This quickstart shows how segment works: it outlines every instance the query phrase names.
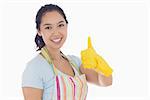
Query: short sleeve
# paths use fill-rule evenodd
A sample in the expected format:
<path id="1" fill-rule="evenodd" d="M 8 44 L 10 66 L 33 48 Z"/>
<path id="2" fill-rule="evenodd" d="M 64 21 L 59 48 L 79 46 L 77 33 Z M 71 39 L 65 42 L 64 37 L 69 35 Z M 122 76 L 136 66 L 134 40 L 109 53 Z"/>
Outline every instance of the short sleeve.
<path id="1" fill-rule="evenodd" d="M 41 76 L 40 75 L 38 70 L 36 70 L 36 65 L 32 64 L 33 63 L 28 63 L 23 73 L 22 78 L 22 87 L 31 87 L 36 88 L 43 89 L 43 85 Z"/>

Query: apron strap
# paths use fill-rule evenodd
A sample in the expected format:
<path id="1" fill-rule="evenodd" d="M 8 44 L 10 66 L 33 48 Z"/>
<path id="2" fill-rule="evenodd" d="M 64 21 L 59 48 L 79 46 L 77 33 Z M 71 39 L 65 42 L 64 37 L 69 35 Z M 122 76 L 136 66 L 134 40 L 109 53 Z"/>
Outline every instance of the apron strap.
<path id="1" fill-rule="evenodd" d="M 48 51 L 46 47 L 44 47 L 41 49 L 41 53 L 40 54 L 45 58 L 52 68 L 55 75 L 58 75 L 58 73 L 53 63 L 52 64 L 52 59 L 51 58 L 48 54 Z M 65 56 L 61 51 L 61 56 L 65 58 L 67 60 L 68 60 L 71 65 L 78 71 L 79 75 L 81 74 L 80 69 L 79 71 L 79 67 L 76 63 L 71 56 L 67 55 L 69 56 Z"/>
<path id="2" fill-rule="evenodd" d="M 50 67 L 53 71 L 53 72 L 56 76 L 58 74 L 55 67 L 54 66 L 52 62 L 49 61 L 51 60 L 47 60 L 45 56 L 41 53 L 39 54 L 42 55 L 44 59 L 46 59 L 49 64 L 51 67 Z"/>
<path id="3" fill-rule="evenodd" d="M 81 75 L 81 73 L 78 65 L 69 54 L 67 57 L 70 62 L 77 71 L 78 71 L 79 75 Z"/>

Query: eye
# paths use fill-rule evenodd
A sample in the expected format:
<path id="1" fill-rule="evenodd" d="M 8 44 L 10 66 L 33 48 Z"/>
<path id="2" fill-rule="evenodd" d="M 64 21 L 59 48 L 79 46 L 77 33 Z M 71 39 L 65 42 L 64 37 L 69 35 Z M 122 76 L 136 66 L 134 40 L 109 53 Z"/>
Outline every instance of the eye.
<path id="1" fill-rule="evenodd" d="M 45 29 L 52 29 L 52 27 L 48 26 L 49 27 L 45 27 Z"/>
<path id="2" fill-rule="evenodd" d="M 64 25 L 65 24 L 60 24 L 59 27 L 63 27 Z"/>

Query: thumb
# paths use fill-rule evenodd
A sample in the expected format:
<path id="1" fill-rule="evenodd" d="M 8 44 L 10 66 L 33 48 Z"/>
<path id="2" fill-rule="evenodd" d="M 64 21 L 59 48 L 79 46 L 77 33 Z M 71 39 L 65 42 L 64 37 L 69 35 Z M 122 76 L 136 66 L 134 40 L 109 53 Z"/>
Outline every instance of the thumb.
<path id="1" fill-rule="evenodd" d="M 90 35 L 88 38 L 88 48 L 92 48 L 92 45 Z"/>

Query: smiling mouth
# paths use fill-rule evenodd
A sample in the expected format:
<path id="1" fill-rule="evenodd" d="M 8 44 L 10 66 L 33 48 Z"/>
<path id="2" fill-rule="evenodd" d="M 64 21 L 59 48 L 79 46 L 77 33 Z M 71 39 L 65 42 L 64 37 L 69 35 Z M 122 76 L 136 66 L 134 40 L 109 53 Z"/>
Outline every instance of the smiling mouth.
<path id="1" fill-rule="evenodd" d="M 57 38 L 55 39 L 50 40 L 52 41 L 52 42 L 57 44 L 61 42 L 62 38 Z"/>

